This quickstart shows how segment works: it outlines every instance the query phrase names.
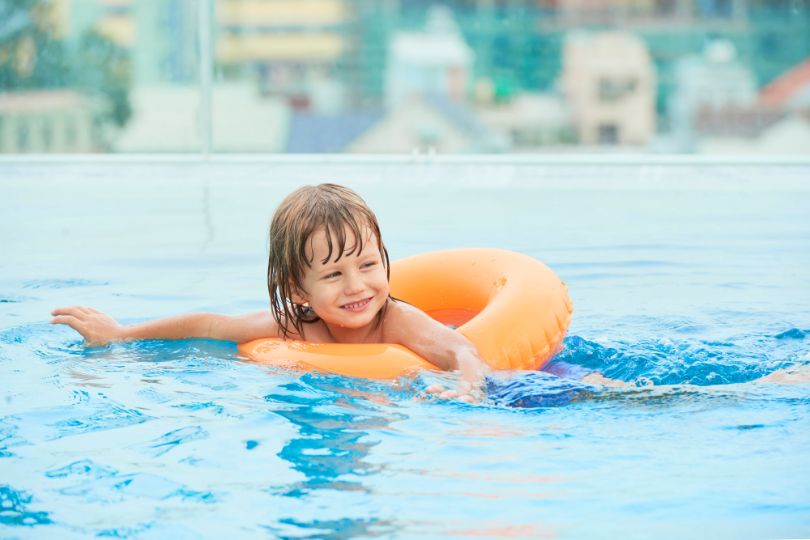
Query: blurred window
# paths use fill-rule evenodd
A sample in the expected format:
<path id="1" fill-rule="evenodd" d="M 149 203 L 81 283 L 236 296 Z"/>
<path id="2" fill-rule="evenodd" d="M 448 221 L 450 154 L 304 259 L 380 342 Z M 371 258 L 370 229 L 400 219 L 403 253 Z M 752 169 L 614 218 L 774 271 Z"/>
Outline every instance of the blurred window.
<path id="1" fill-rule="evenodd" d="M 636 91 L 638 84 L 637 79 L 630 77 L 616 77 L 610 78 L 604 77 L 599 79 L 599 100 L 604 103 L 611 103 L 619 101 L 628 95 Z"/>
<path id="2" fill-rule="evenodd" d="M 603 124 L 598 126 L 598 140 L 600 144 L 607 145 L 613 145 L 618 143 L 619 139 L 619 130 L 618 126 L 611 124 Z"/>

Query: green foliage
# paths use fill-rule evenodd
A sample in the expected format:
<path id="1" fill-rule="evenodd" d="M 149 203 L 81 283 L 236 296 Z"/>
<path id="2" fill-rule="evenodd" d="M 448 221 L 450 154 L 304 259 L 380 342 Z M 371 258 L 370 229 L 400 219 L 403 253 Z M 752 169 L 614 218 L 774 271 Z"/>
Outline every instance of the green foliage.
<path id="1" fill-rule="evenodd" d="M 72 89 L 89 96 L 99 96 L 104 104 L 99 121 L 119 127 L 125 126 L 132 113 L 129 95 L 131 80 L 131 65 L 128 52 L 93 29 L 84 32 L 73 46 L 56 37 L 47 17 L 48 3 L 41 0 L 0 0 L 0 91 L 10 91 Z"/>
<path id="2" fill-rule="evenodd" d="M 0 0 L 0 91 L 61 88 L 67 85 L 64 45 L 52 37 L 52 29 L 43 23 L 42 13 L 44 6 L 42 0 Z"/>
<path id="3" fill-rule="evenodd" d="M 106 105 L 102 120 L 118 127 L 125 126 L 131 115 L 132 111 L 129 99 L 129 89 L 131 82 L 131 65 L 128 53 L 124 49 L 95 31 L 91 30 L 84 33 L 80 39 L 77 54 L 77 60 L 70 75 L 74 85 L 88 95 L 96 94 L 105 97 Z"/>

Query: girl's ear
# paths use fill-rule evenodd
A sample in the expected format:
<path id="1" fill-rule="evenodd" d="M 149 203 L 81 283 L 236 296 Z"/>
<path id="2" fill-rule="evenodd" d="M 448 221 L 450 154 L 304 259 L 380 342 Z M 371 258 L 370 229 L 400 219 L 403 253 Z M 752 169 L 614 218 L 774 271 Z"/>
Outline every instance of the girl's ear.
<path id="1" fill-rule="evenodd" d="M 304 292 L 291 283 L 290 286 L 290 298 L 294 304 L 304 305 L 308 302 L 307 298 Z"/>

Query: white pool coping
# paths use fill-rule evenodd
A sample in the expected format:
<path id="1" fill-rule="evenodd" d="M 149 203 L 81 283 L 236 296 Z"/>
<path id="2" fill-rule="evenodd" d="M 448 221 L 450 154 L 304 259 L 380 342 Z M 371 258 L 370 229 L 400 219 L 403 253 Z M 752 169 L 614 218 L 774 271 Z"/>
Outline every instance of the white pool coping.
<path id="1" fill-rule="evenodd" d="M 348 165 L 369 164 L 471 165 L 484 164 L 492 165 L 589 166 L 767 166 L 810 167 L 810 156 L 789 155 L 785 156 L 713 156 L 691 155 L 604 154 L 528 155 L 516 154 L 500 155 L 362 154 L 197 154 L 190 154 L 86 154 L 80 155 L 58 154 L 0 155 L 0 165 L 82 163 L 199 163 L 206 162 L 226 164 L 237 163 L 302 164 L 344 164 Z"/>

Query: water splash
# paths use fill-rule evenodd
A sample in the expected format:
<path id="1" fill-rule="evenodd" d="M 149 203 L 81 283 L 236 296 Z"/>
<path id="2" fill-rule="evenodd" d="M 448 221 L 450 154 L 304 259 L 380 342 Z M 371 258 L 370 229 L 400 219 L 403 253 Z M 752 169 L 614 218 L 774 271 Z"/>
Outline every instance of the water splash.
<path id="1" fill-rule="evenodd" d="M 809 363 L 803 343 L 797 343 L 805 338 L 805 332 L 794 328 L 772 335 L 739 336 L 731 339 L 714 341 L 695 339 L 676 339 L 669 337 L 599 343 L 576 336 L 566 338 L 564 350 L 554 359 L 599 372 L 607 377 L 637 384 L 679 384 L 706 385 L 729 384 L 749 382 L 778 370 Z"/>
<path id="2" fill-rule="evenodd" d="M 495 405 L 519 408 L 540 408 L 564 406 L 580 400 L 592 398 L 600 391 L 596 387 L 574 380 L 565 378 L 546 372 L 519 372 L 521 373 L 488 377 L 486 392 L 488 401 Z"/>

